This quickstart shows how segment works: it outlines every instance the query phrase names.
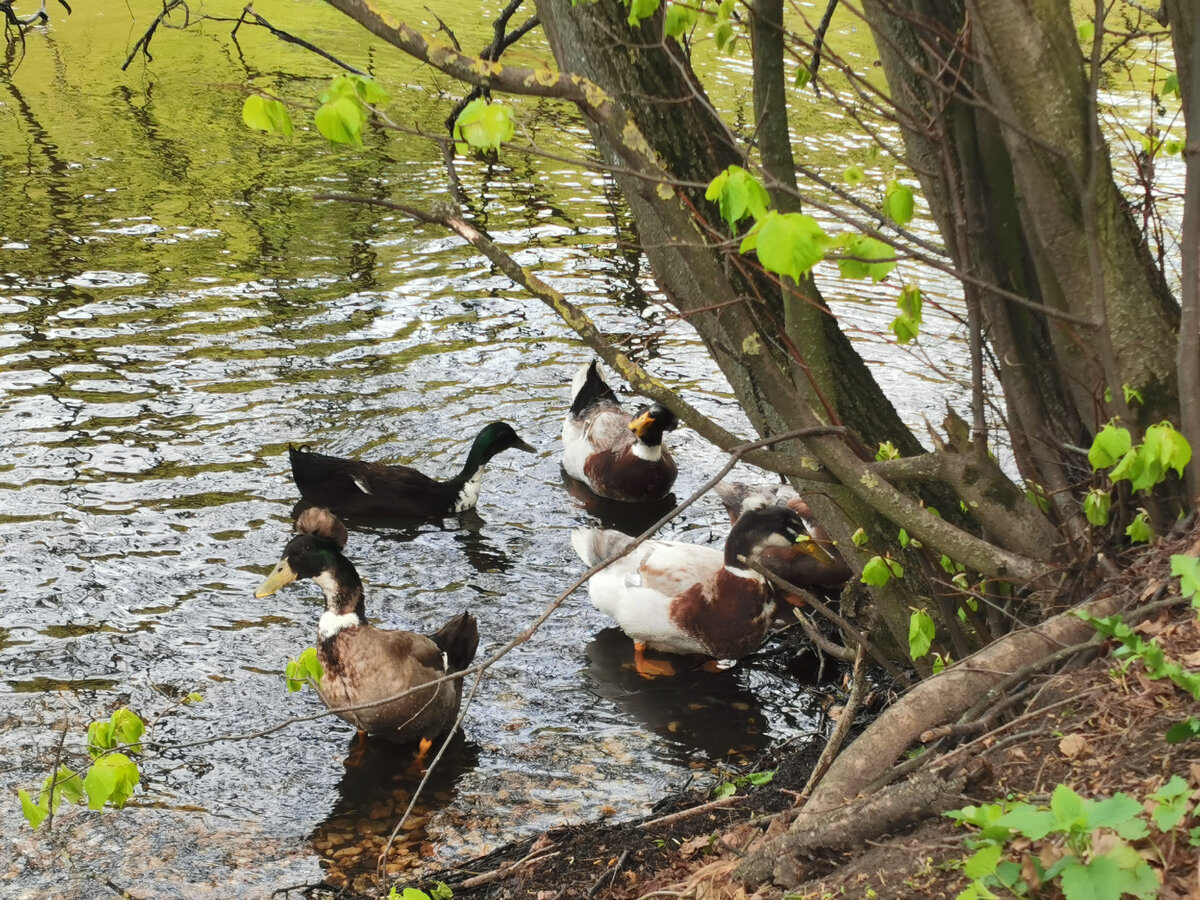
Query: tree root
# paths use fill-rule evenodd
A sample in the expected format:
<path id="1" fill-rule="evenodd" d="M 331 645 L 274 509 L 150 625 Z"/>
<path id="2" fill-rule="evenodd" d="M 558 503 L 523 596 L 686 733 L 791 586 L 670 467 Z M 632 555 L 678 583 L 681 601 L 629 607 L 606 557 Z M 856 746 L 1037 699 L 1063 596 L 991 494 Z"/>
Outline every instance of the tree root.
<path id="1" fill-rule="evenodd" d="M 1086 640 L 1093 630 L 1070 610 L 1029 629 L 1006 636 L 936 676 L 920 683 L 882 715 L 839 756 L 785 835 L 774 839 L 741 863 L 734 876 L 754 887 L 771 879 L 784 888 L 794 887 L 803 873 L 798 854 L 822 848 L 845 849 L 899 826 L 910 824 L 936 811 L 935 798 L 957 792 L 955 776 L 927 775 L 870 793 L 860 801 L 854 799 L 889 771 L 897 758 L 926 731 L 955 721 L 991 689 L 1006 680 L 1009 676 L 1054 651 Z M 1094 599 L 1078 607 L 1100 618 L 1116 612 L 1129 597 L 1116 592 Z"/>

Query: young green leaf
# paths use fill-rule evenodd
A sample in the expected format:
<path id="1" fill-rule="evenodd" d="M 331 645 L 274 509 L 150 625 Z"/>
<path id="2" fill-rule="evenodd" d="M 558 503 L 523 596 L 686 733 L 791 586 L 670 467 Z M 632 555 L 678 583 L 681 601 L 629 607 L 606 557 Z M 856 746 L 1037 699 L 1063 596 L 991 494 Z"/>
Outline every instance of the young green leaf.
<path id="1" fill-rule="evenodd" d="M 911 189 L 897 180 L 891 180 L 885 190 L 885 196 L 882 210 L 885 217 L 897 225 L 902 226 L 906 224 L 912 219 L 914 211 L 914 195 Z"/>
<path id="2" fill-rule="evenodd" d="M 1134 542 L 1149 542 L 1153 537 L 1153 532 L 1150 526 L 1148 516 L 1145 510 L 1141 510 L 1125 530 L 1127 537 Z"/>
<path id="3" fill-rule="evenodd" d="M 477 150 L 488 151 L 498 150 L 502 143 L 510 140 L 515 132 L 515 122 L 511 107 L 496 103 L 490 103 L 483 98 L 477 98 L 466 105 L 457 118 L 454 127 L 454 137 L 458 142 L 456 146 L 459 152 L 464 152 L 468 146 Z"/>
<path id="4" fill-rule="evenodd" d="M 838 266 L 843 278 L 871 278 L 876 284 L 889 274 L 896 264 L 895 251 L 885 243 L 869 236 L 854 234 L 842 234 L 835 243 L 844 248 L 844 255 L 838 259 Z"/>
<path id="5" fill-rule="evenodd" d="M 713 795 L 714 799 L 722 799 L 736 794 L 736 786 L 729 782 L 721 782 L 713 791 Z"/>
<path id="6" fill-rule="evenodd" d="M 1170 780 L 1157 791 L 1149 795 L 1149 799 L 1156 804 L 1150 815 L 1155 825 L 1161 832 L 1170 831 L 1179 825 L 1187 815 L 1191 804 L 1192 789 L 1184 779 L 1178 775 L 1173 775 Z"/>
<path id="7" fill-rule="evenodd" d="M 257 94 L 247 97 L 243 104 L 242 116 L 244 124 L 252 128 L 289 137 L 293 134 L 293 124 L 289 114 L 281 101 Z"/>
<path id="8" fill-rule="evenodd" d="M 758 219 L 764 216 L 771 201 L 766 190 L 750 172 L 736 165 L 731 165 L 713 179 L 706 191 L 705 198 L 711 201 L 717 200 L 722 219 L 727 223 L 731 231 L 735 230 L 737 223 L 748 217 Z"/>
<path id="9" fill-rule="evenodd" d="M 659 4 L 659 0 L 630 0 L 629 5 L 630 12 L 626 22 L 632 27 L 636 27 L 642 20 L 650 17 L 658 10 Z"/>
<path id="10" fill-rule="evenodd" d="M 362 128 L 366 118 L 366 111 L 356 96 L 341 95 L 319 107 L 314 116 L 314 121 L 319 132 L 332 143 L 345 144 L 362 147 Z"/>
<path id="11" fill-rule="evenodd" d="M 874 458 L 878 461 L 896 459 L 900 457 L 900 453 L 891 441 L 884 441 L 879 444 Z"/>
<path id="12" fill-rule="evenodd" d="M 1088 454 L 1088 458 L 1093 468 L 1097 470 L 1110 467 L 1130 451 L 1132 446 L 1130 433 L 1126 428 L 1114 426 L 1110 421 L 1096 435 Z"/>
<path id="13" fill-rule="evenodd" d="M 909 643 L 910 655 L 914 660 L 922 658 L 929 652 L 935 635 L 935 624 L 932 618 L 923 610 L 916 610 L 910 615 L 909 632 Z"/>
<path id="14" fill-rule="evenodd" d="M 1109 512 L 1111 504 L 1111 496 L 1109 492 L 1097 488 L 1089 491 L 1084 500 L 1084 508 L 1085 516 L 1092 525 L 1103 526 L 1109 522 Z"/>
<path id="15" fill-rule="evenodd" d="M 854 164 L 846 168 L 843 173 L 843 179 L 847 184 L 856 185 L 864 181 L 866 177 L 866 173 L 861 166 Z"/>
<path id="16" fill-rule="evenodd" d="M 860 527 L 852 534 L 851 539 L 852 543 L 857 547 L 863 547 L 868 543 L 869 537 L 863 528 Z"/>
<path id="17" fill-rule="evenodd" d="M 815 218 L 799 213 L 782 213 L 772 210 L 758 220 L 741 242 L 740 251 L 744 253 L 751 249 L 756 249 L 760 263 L 769 271 L 798 280 L 823 258 L 829 239 Z"/>
<path id="18" fill-rule="evenodd" d="M 308 647 L 299 654 L 298 658 L 288 661 L 285 668 L 285 675 L 288 692 L 295 692 L 301 690 L 307 683 L 319 687 L 323 674 L 323 667 L 318 658 L 315 648 Z"/>
<path id="19" fill-rule="evenodd" d="M 1200 736 L 1200 719 L 1191 717 L 1171 726 L 1165 734 L 1166 741 L 1170 744 L 1177 744 Z"/>
<path id="20" fill-rule="evenodd" d="M 698 10 L 694 7 L 685 3 L 673 2 L 668 8 L 665 16 L 664 31 L 667 35 L 682 41 L 684 35 L 694 27 L 698 20 L 699 14 Z"/>
<path id="21" fill-rule="evenodd" d="M 18 788 L 18 794 L 20 801 L 23 815 L 30 824 L 32 828 L 37 829 L 48 814 L 48 808 L 35 802 L 24 788 Z"/>
<path id="22" fill-rule="evenodd" d="M 1171 555 L 1171 574 L 1180 578 L 1180 591 L 1183 598 L 1195 597 L 1200 586 L 1200 558 L 1179 554 Z"/>
<path id="23" fill-rule="evenodd" d="M 884 586 L 894 577 L 903 577 L 903 568 L 897 561 L 879 556 L 874 556 L 864 566 L 861 578 L 863 583 L 873 586 Z"/>

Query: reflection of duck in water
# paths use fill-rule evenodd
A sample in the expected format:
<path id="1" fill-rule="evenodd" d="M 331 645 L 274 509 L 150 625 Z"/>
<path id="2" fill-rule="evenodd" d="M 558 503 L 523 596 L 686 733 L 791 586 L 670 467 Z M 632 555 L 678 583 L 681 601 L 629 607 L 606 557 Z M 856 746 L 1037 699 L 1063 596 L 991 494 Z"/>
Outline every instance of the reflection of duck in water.
<path id="1" fill-rule="evenodd" d="M 314 829 L 310 842 L 323 855 L 326 879 L 336 887 L 368 873 L 373 878 L 379 856 L 392 830 L 407 809 L 422 776 L 389 742 L 371 737 L 362 742 L 352 738 L 355 765 L 348 765 L 338 785 L 336 803 L 324 821 Z M 402 867 L 416 864 L 421 858 L 421 845 L 430 839 L 425 827 L 436 813 L 439 828 L 467 830 L 466 824 L 453 822 L 454 812 L 447 809 L 462 778 L 477 767 L 481 748 L 456 732 L 435 768 L 429 770 L 428 779 L 402 830 L 396 836 L 385 865 Z"/>
<path id="2" fill-rule="evenodd" d="M 423 748 L 455 723 L 461 698 L 461 679 L 447 681 L 387 702 L 378 702 L 467 667 L 477 652 L 478 634 L 475 618 L 464 611 L 430 636 L 371 627 L 366 618 L 362 583 L 353 565 L 342 553 L 348 535 L 344 525 L 326 509 L 310 508 L 296 522 L 297 535 L 287 544 L 282 559 L 256 592 L 256 597 L 265 597 L 294 580 L 308 578 L 316 582 L 325 595 L 326 609 L 318 624 L 317 654 L 324 670 L 318 690 L 324 703 L 332 709 L 378 703 L 368 708 L 338 713 L 339 717 L 366 732 L 400 743 L 421 741 Z"/>
<path id="3" fill-rule="evenodd" d="M 730 531 L 724 550 L 675 541 L 646 541 L 592 577 L 589 583 L 590 599 L 597 608 L 613 617 L 634 642 L 636 669 L 647 678 L 675 672 L 670 662 L 644 659 L 646 647 L 679 654 L 701 654 L 720 660 L 738 659 L 755 651 L 770 629 L 776 605 L 774 591 L 763 576 L 745 567 L 747 560 L 760 560 L 767 549 L 800 544 L 802 552 L 823 553 L 808 537 L 802 519 L 789 508 L 778 506 L 744 512 Z M 621 550 L 631 541 L 623 533 L 583 527 L 572 532 L 572 544 L 586 565 L 593 566 Z"/>
<path id="4" fill-rule="evenodd" d="M 572 403 L 563 425 L 563 468 L 569 476 L 580 481 L 595 494 L 611 500 L 634 503 L 657 500 L 668 494 L 676 478 L 677 466 L 663 444 L 664 433 L 678 426 L 678 418 L 663 406 L 656 403 L 642 407 L 632 416 L 621 408 L 615 395 L 601 377 L 594 361 L 580 369 L 572 383 Z"/>
<path id="5" fill-rule="evenodd" d="M 483 428 L 475 438 L 461 472 L 447 481 L 438 481 L 412 468 L 341 458 L 289 447 L 289 456 L 294 480 L 305 500 L 314 505 L 327 507 L 338 514 L 357 519 L 414 519 L 446 517 L 473 509 L 478 498 L 485 466 L 495 455 L 508 449 L 536 452 L 506 422 L 493 422 Z"/>
<path id="6" fill-rule="evenodd" d="M 637 673 L 631 664 L 630 642 L 619 628 L 604 628 L 587 644 L 588 678 L 595 693 L 612 701 L 636 720 L 663 738 L 686 759 L 698 751 L 710 759 L 725 758 L 730 752 L 753 753 L 766 749 L 771 740 L 768 723 L 757 695 L 742 683 L 750 676 L 744 671 L 725 671 L 710 673 L 699 667 L 701 660 L 696 658 L 697 669 L 685 678 L 667 678 L 648 680 Z"/>
<path id="7" fill-rule="evenodd" d="M 723 482 L 715 487 L 734 524 L 748 510 L 776 507 L 788 507 L 800 516 L 811 539 L 810 544 L 799 543 L 786 547 L 771 547 L 764 550 L 761 561 L 763 566 L 790 583 L 799 587 L 833 589 L 840 588 L 851 576 L 851 571 L 827 532 L 815 519 L 810 509 L 796 490 L 788 485 L 753 486 L 737 482 Z M 820 551 L 813 553 L 813 545 Z"/>
<path id="8" fill-rule="evenodd" d="M 638 503 L 630 503 L 613 500 L 597 495 L 582 482 L 564 473 L 562 482 L 570 496 L 593 518 L 604 528 L 614 529 L 636 537 L 676 507 L 677 501 L 674 493 L 668 493 L 664 498 Z"/>

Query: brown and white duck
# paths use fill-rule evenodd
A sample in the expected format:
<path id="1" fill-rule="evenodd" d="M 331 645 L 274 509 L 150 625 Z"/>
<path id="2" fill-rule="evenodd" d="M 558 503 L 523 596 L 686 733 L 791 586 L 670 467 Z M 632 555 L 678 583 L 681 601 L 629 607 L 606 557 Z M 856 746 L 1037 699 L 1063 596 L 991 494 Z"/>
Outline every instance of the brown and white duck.
<path id="1" fill-rule="evenodd" d="M 735 660 L 754 652 L 769 633 L 776 606 L 775 591 L 762 575 L 746 567 L 748 560 L 761 560 L 768 549 L 798 546 L 802 552 L 821 552 L 808 537 L 802 519 L 788 507 L 777 506 L 744 512 L 730 532 L 724 550 L 676 541 L 647 541 L 591 578 L 588 588 L 592 604 L 613 618 L 634 642 L 636 667 L 645 677 L 674 673 L 670 662 L 647 660 L 643 655 L 646 648 L 681 654 L 701 654 L 720 660 Z M 586 565 L 593 566 L 621 550 L 633 539 L 619 532 L 583 527 L 572 532 L 572 544 Z"/>
<path id="2" fill-rule="evenodd" d="M 677 466 L 662 442 L 664 433 L 677 427 L 679 419 L 661 404 L 645 405 L 632 415 L 622 409 L 615 395 L 602 378 L 594 361 L 580 369 L 573 381 L 571 406 L 563 425 L 563 467 L 568 475 L 578 480 L 599 496 L 623 502 L 640 502 L 660 499 L 669 493 L 677 475 Z"/>
<path id="3" fill-rule="evenodd" d="M 461 696 L 461 679 L 446 681 L 392 700 L 397 695 L 468 667 L 479 645 L 476 619 L 467 611 L 455 617 L 432 635 L 376 628 L 366 618 L 362 582 L 354 566 L 342 553 L 348 535 L 345 526 L 328 510 L 316 507 L 305 510 L 296 521 L 296 535 L 290 540 L 279 563 L 254 594 L 261 599 L 297 579 L 312 579 L 323 591 L 327 608 L 318 621 L 317 656 L 324 670 L 317 691 L 330 710 L 366 706 L 336 714 L 362 731 L 400 743 L 421 741 L 424 749 L 433 738 L 451 729 L 457 718 Z"/>
<path id="4" fill-rule="evenodd" d="M 788 547 L 770 548 L 763 553 L 762 565 L 789 583 L 804 588 L 837 589 L 851 578 L 851 571 L 826 530 L 816 520 L 811 510 L 796 490 L 789 485 L 750 485 L 739 482 L 726 481 L 717 485 L 715 490 L 725 507 L 733 525 L 748 510 L 776 507 L 788 507 L 800 516 L 817 551 L 801 542 Z"/>

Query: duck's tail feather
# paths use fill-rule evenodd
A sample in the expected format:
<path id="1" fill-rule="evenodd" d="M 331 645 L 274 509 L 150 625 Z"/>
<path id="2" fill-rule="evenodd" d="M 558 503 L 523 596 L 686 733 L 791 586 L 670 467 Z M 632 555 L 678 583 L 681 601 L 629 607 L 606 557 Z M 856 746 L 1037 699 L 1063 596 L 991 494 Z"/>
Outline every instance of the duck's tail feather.
<path id="1" fill-rule="evenodd" d="M 580 368 L 572 381 L 572 401 L 570 411 L 572 415 L 578 416 L 596 403 L 605 402 L 617 404 L 619 400 L 603 379 L 598 370 L 597 360 L 593 359 L 587 366 Z"/>
<path id="2" fill-rule="evenodd" d="M 474 658 L 478 647 L 479 637 L 477 621 L 473 615 L 465 611 L 450 620 L 430 637 L 447 657 L 450 672 L 460 671 L 468 667 Z"/>
<path id="3" fill-rule="evenodd" d="M 633 539 L 618 531 L 587 527 L 574 529 L 571 536 L 572 546 L 588 568 L 593 566 L 624 549 Z"/>

